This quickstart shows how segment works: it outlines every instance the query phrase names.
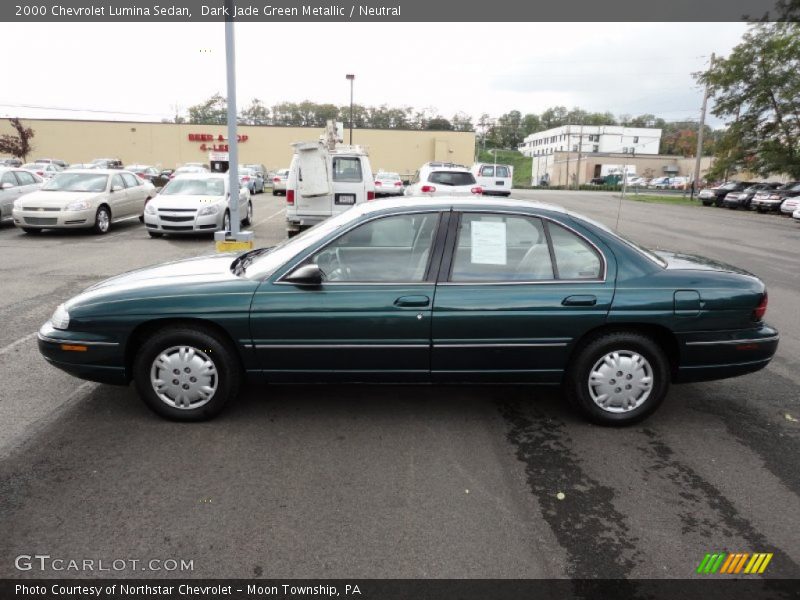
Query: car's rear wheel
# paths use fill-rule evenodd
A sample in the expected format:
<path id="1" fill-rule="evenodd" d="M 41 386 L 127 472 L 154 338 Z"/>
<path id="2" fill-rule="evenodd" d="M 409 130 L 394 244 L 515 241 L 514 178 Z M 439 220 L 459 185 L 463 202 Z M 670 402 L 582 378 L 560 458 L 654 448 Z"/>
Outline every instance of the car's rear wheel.
<path id="1" fill-rule="evenodd" d="M 231 231 L 231 220 L 229 211 L 226 210 L 223 217 L 222 230 L 227 232 Z"/>
<path id="2" fill-rule="evenodd" d="M 589 420 L 602 425 L 627 425 L 640 421 L 652 413 L 663 401 L 669 389 L 670 368 L 663 351 L 650 337 L 634 332 L 612 332 L 591 339 L 580 347 L 568 370 L 564 385 L 566 394 L 571 401 Z"/>
<path id="3" fill-rule="evenodd" d="M 246 210 L 246 214 L 243 223 L 246 226 L 251 226 L 253 219 L 253 209 L 252 202 L 249 201 Z"/>
<path id="4" fill-rule="evenodd" d="M 98 234 L 104 234 L 109 231 L 111 224 L 111 217 L 109 209 L 105 206 L 100 206 L 97 210 L 93 231 Z"/>
<path id="5" fill-rule="evenodd" d="M 227 402 L 236 397 L 241 381 L 241 371 L 234 351 L 227 342 L 211 331 L 203 328 L 174 327 L 161 330 L 146 340 L 137 353 L 134 363 L 134 379 L 140 396 L 152 411 L 166 418 L 184 421 L 197 421 L 211 418 L 220 412 Z"/>
<path id="6" fill-rule="evenodd" d="M 277 190 L 273 189 L 272 191 L 272 195 L 275 196 L 279 195 L 278 194 Z"/>

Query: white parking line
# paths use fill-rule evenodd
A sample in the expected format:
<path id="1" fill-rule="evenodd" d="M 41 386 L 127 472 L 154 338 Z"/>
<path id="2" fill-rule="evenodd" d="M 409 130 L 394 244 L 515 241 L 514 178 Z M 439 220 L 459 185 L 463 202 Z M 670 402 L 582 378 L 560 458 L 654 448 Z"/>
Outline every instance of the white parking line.
<path id="1" fill-rule="evenodd" d="M 33 332 L 1 348 L 0 349 L 0 355 L 3 355 L 9 352 L 18 346 L 21 345 L 37 336 L 37 332 Z"/>
<path id="2" fill-rule="evenodd" d="M 286 209 L 282 207 L 282 209 L 276 212 L 262 220 L 256 223 L 255 226 L 257 226 L 266 222 L 270 220 L 279 215 L 284 213 Z"/>

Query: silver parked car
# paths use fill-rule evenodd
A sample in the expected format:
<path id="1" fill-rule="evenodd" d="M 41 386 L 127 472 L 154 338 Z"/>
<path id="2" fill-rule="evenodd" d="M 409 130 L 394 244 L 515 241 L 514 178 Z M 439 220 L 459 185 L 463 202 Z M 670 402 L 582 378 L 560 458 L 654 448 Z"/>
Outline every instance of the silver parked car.
<path id="1" fill-rule="evenodd" d="M 154 199 L 147 203 L 144 213 L 144 222 L 150 236 L 156 238 L 169 234 L 212 232 L 223 230 L 230 231 L 231 227 L 229 197 L 229 178 L 227 174 L 215 173 L 182 174 L 171 180 Z M 240 218 L 243 224 L 250 225 L 253 217 L 253 208 L 248 187 L 240 187 L 238 194 Z"/>
<path id="2" fill-rule="evenodd" d="M 0 222 L 4 222 L 12 219 L 12 211 L 14 202 L 25 194 L 32 192 L 42 187 L 43 179 L 29 171 L 17 168 L 12 168 L 0 167 Z"/>
<path id="3" fill-rule="evenodd" d="M 276 196 L 280 193 L 286 196 L 287 182 L 290 170 L 288 169 L 280 169 L 272 176 L 272 195 Z"/>
<path id="4" fill-rule="evenodd" d="M 156 193 L 153 185 L 140 179 L 130 172 L 104 169 L 63 171 L 48 181 L 39 189 L 15 201 L 12 212 L 15 225 L 30 234 L 40 233 L 43 229 L 66 228 L 92 228 L 96 233 L 103 234 L 108 232 L 112 223 L 137 217 L 143 213 L 145 204 Z"/>

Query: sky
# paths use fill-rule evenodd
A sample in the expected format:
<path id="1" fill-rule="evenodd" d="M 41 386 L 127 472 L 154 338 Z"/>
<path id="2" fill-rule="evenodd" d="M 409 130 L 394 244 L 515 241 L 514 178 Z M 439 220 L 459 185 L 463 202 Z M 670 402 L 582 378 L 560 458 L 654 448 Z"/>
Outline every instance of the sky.
<path id="1" fill-rule="evenodd" d="M 725 56 L 740 41 L 747 25 L 736 23 L 236 23 L 237 96 L 240 109 L 256 97 L 268 106 L 284 101 L 309 101 L 348 105 L 350 90 L 345 74 L 355 73 L 354 94 L 356 104 L 433 108 L 448 118 L 459 110 L 476 118 L 483 112 L 495 117 L 511 110 L 539 113 L 555 104 L 623 115 L 649 113 L 670 120 L 698 119 L 703 93 L 690 75 L 706 66 L 712 52 Z M 0 23 L 0 55 L 25 57 L 4 63 L 5 81 L 0 90 L 0 116 L 159 121 L 226 90 L 224 25 L 220 23 L 14 23 Z M 718 128 L 722 123 L 710 116 L 709 124 Z"/>

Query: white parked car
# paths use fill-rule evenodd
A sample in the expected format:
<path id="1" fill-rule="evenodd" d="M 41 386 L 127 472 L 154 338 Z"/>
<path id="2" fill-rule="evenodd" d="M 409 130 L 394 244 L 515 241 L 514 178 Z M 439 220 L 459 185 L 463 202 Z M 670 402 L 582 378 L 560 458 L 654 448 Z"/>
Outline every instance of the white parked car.
<path id="1" fill-rule="evenodd" d="M 96 233 L 103 234 L 108 232 L 112 223 L 139 217 L 143 212 L 146 202 L 156 194 L 153 185 L 126 171 L 102 169 L 88 170 L 66 171 L 57 174 L 38 190 L 24 196 L 14 203 L 13 214 L 14 224 L 30 234 L 40 233 L 43 229 L 66 228 L 93 228 Z"/>
<path id="2" fill-rule="evenodd" d="M 210 173 L 209 169 L 202 165 L 197 165 L 189 164 L 178 168 L 170 174 L 169 179 L 173 179 L 180 175 L 193 174 L 203 174 Z"/>
<path id="3" fill-rule="evenodd" d="M 4 167 L 0 167 L 0 222 L 4 222 L 12 219 L 12 211 L 14 202 L 25 194 L 32 192 L 39 189 L 43 182 L 42 178 L 29 171 L 18 168 Z"/>
<path id="4" fill-rule="evenodd" d="M 510 196 L 512 187 L 513 175 L 513 167 L 509 165 L 500 164 L 478 163 L 471 168 L 471 173 L 475 176 L 477 183 L 482 189 L 484 195 Z"/>
<path id="5" fill-rule="evenodd" d="M 483 190 L 478 184 L 476 178 L 468 168 L 451 166 L 434 166 L 436 163 L 428 163 L 420 169 L 413 183 L 406 188 L 405 196 L 417 196 L 421 195 L 436 196 L 481 196 Z"/>
<path id="6" fill-rule="evenodd" d="M 375 192 L 376 196 L 395 196 L 404 195 L 405 187 L 399 173 L 379 171 L 375 177 Z"/>
<path id="7" fill-rule="evenodd" d="M 144 213 L 144 222 L 150 236 L 154 238 L 169 234 L 227 231 L 231 229 L 231 214 L 229 200 L 229 175 L 220 173 L 191 173 L 178 176 L 165 185 L 156 197 L 147 203 Z M 253 214 L 253 208 L 248 187 L 241 187 L 238 191 L 239 211 L 241 222 L 245 225 L 251 225 Z"/>
<path id="8" fill-rule="evenodd" d="M 63 170 L 60 166 L 54 163 L 25 163 L 21 168 L 29 171 L 46 180 L 51 178 Z"/>
<path id="9" fill-rule="evenodd" d="M 279 193 L 286 194 L 287 185 L 287 181 L 289 174 L 289 169 L 280 169 L 275 172 L 272 178 L 272 195 L 276 197 Z"/>
<path id="10" fill-rule="evenodd" d="M 797 208 L 792 214 L 793 219 L 799 222 L 800 222 L 800 208 Z"/>
<path id="11" fill-rule="evenodd" d="M 651 180 L 647 187 L 654 189 L 669 189 L 671 177 L 659 177 Z"/>
<path id="12" fill-rule="evenodd" d="M 780 207 L 781 213 L 785 214 L 789 214 L 793 216 L 796 211 L 800 208 L 800 196 L 795 196 L 786 198 Z"/>

